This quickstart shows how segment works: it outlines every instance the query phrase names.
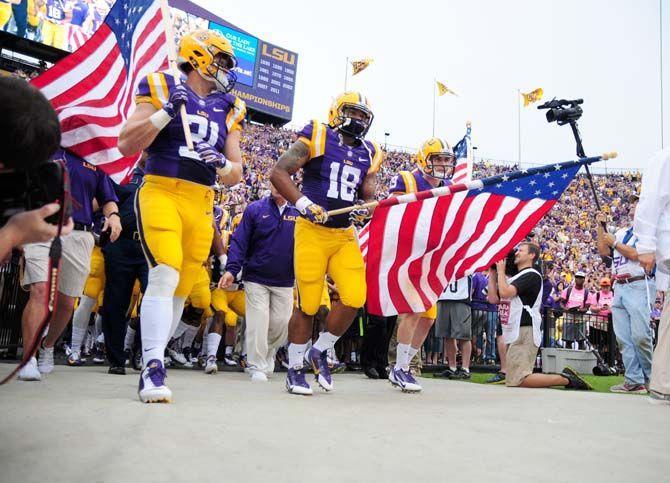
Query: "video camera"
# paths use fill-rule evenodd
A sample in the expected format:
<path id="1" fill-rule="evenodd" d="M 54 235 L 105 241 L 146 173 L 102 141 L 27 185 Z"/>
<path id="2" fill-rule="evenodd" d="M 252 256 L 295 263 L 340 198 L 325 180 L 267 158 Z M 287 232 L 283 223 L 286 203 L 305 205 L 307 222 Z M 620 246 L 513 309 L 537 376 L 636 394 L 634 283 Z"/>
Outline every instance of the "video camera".
<path id="1" fill-rule="evenodd" d="M 67 220 L 71 214 L 71 203 L 69 197 L 69 181 L 66 168 L 62 160 L 51 160 L 31 167 L 30 171 L 9 168 L 0 170 L 0 227 L 4 225 L 11 216 L 24 211 L 37 209 L 49 203 L 58 202 L 64 211 L 62 220 Z M 57 224 L 62 215 L 58 212 L 44 219 L 49 223 Z"/>
<path id="2" fill-rule="evenodd" d="M 564 125 L 579 120 L 584 112 L 580 106 L 583 102 L 583 99 L 569 100 L 562 99 L 557 101 L 555 98 L 537 107 L 540 109 L 547 109 L 546 118 L 548 122 L 557 122 L 558 125 Z"/>

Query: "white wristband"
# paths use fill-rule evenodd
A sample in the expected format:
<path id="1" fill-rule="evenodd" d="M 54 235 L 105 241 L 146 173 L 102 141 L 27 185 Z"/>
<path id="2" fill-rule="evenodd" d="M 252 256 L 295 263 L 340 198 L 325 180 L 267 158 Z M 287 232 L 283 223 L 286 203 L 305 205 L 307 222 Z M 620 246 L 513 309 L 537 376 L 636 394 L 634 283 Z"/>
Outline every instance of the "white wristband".
<path id="1" fill-rule="evenodd" d="M 295 204 L 295 207 L 301 212 L 299 213 L 305 214 L 308 206 L 314 203 L 308 198 L 309 197 L 303 196 L 297 200 Z"/>
<path id="2" fill-rule="evenodd" d="M 164 109 L 160 109 L 149 117 L 150 122 L 159 130 L 161 130 L 169 124 L 172 119 L 168 113 Z"/>
<path id="3" fill-rule="evenodd" d="M 225 254 L 223 254 L 218 257 L 219 263 L 220 261 L 221 270 L 224 272 L 227 261 L 227 255 Z"/>
<path id="4" fill-rule="evenodd" d="M 220 168 L 217 169 L 218 173 L 223 176 L 227 175 L 231 172 L 233 167 L 231 162 L 227 159 L 226 162 L 224 166 Z"/>

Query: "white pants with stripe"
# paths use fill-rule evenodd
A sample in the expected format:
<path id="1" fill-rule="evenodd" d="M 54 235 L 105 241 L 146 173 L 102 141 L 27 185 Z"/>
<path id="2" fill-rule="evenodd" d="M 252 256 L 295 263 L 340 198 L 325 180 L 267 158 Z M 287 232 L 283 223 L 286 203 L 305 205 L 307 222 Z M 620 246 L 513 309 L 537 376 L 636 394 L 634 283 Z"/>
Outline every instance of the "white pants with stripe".
<path id="1" fill-rule="evenodd" d="M 246 306 L 246 332 L 245 336 L 247 357 L 250 372 L 254 370 L 270 374 L 274 371 L 274 359 L 277 349 L 286 343 L 288 335 L 288 324 L 293 308 L 293 287 L 274 287 L 246 281 L 244 286 Z"/>

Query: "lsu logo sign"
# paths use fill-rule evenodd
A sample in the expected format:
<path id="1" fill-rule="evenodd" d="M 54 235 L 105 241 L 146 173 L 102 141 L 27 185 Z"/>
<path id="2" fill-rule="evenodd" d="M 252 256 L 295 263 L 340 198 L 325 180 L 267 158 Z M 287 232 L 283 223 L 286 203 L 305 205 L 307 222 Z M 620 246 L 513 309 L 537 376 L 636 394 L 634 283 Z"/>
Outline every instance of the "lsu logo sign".
<path id="1" fill-rule="evenodd" d="M 273 47 L 268 44 L 264 43 L 262 46 L 261 52 L 263 56 L 270 57 L 275 60 L 280 61 L 286 64 L 291 65 L 295 65 L 296 59 L 296 54 L 282 49 L 278 47 Z"/>

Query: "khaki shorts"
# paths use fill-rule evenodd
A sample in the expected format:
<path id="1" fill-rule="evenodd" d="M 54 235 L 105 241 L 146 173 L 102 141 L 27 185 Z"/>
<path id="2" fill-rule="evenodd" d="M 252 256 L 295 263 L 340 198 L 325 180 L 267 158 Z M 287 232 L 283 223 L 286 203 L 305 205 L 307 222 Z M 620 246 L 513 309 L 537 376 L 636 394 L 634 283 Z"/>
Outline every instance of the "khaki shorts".
<path id="1" fill-rule="evenodd" d="M 93 235 L 89 232 L 76 230 L 62 237 L 62 251 L 58 287 L 59 292 L 70 297 L 80 297 L 83 292 L 84 286 L 90 271 L 90 261 L 94 243 Z M 49 250 L 52 242 L 24 244 L 25 271 L 22 282 L 23 287 L 40 282 L 47 282 L 48 278 Z"/>
<path id="2" fill-rule="evenodd" d="M 538 351 L 538 347 L 534 343 L 532 326 L 523 326 L 519 328 L 519 335 L 518 339 L 507 347 L 506 364 L 506 386 L 519 386 L 528 375 L 532 374 Z"/>

